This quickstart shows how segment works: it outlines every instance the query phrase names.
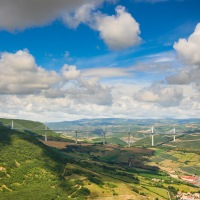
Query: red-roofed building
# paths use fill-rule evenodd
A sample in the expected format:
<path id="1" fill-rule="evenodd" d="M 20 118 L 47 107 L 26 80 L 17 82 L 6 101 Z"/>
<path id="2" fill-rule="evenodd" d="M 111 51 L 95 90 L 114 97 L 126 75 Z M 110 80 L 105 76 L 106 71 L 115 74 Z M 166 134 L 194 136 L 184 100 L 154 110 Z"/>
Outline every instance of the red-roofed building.
<path id="1" fill-rule="evenodd" d="M 196 177 L 194 176 L 181 176 L 181 179 L 185 181 L 187 181 L 191 183 L 194 183 L 196 179 Z"/>

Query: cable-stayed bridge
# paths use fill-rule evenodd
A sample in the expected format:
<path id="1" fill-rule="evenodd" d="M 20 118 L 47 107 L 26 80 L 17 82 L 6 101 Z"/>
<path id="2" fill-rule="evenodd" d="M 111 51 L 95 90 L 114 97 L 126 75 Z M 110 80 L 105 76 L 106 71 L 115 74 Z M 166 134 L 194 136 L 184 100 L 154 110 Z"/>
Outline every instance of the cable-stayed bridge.
<path id="1" fill-rule="evenodd" d="M 155 146 L 154 140 L 154 136 L 157 135 L 172 135 L 173 139 L 171 140 L 175 141 L 176 140 L 176 136 L 179 135 L 184 134 L 183 131 L 179 130 L 175 127 L 167 131 L 159 130 L 159 127 L 155 125 L 156 126 L 152 126 L 148 129 L 135 131 L 136 130 L 131 130 L 131 126 L 129 125 L 125 127 L 124 126 L 123 130 L 116 130 L 116 126 L 114 131 L 112 126 L 104 126 L 100 129 L 102 137 L 102 143 L 106 145 L 106 135 L 109 133 L 118 133 L 122 134 L 127 135 L 127 141 L 129 148 L 131 145 L 131 138 L 132 136 L 133 138 L 136 133 L 141 133 L 141 131 L 143 135 L 150 135 L 151 139 L 151 146 Z M 81 129 L 76 126 L 76 128 L 74 129 L 66 129 L 62 128 L 54 129 L 50 129 L 47 125 L 43 124 L 41 124 L 37 126 L 29 125 L 28 127 L 24 127 L 22 124 L 18 123 L 13 120 L 12 120 L 8 123 L 3 125 L 10 128 L 14 130 L 25 131 L 32 131 L 32 132 L 36 131 L 40 131 L 44 132 L 44 140 L 48 142 L 48 132 L 51 131 L 56 132 L 73 133 L 74 135 L 76 145 L 78 142 L 78 135 L 82 133 L 86 134 L 93 133 L 94 135 L 94 126 L 92 130 L 90 126 L 89 130 L 87 127 L 81 126 Z"/>

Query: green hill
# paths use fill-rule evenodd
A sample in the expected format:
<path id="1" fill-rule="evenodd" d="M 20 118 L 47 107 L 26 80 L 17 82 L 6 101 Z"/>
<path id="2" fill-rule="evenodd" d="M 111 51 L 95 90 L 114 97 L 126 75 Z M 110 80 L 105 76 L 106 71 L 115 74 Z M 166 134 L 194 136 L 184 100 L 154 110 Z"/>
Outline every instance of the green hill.
<path id="1" fill-rule="evenodd" d="M 37 137 L 39 139 L 44 139 L 45 131 L 46 127 L 43 123 L 34 121 L 18 119 L 8 119 L 0 118 L 0 124 L 1 124 L 8 128 L 11 128 L 12 124 L 12 120 L 14 127 L 13 128 L 21 132 L 24 132 L 30 135 Z M 50 130 L 49 129 L 47 133 L 48 135 L 48 139 L 51 140 L 59 140 L 60 134 L 54 132 Z"/>
<path id="2" fill-rule="evenodd" d="M 28 135 L 28 134 L 12 130 L 2 126 L 0 126 L 0 200 L 35 199 L 68 199 L 67 194 L 64 189 L 60 185 L 62 180 L 62 176 L 61 176 L 65 166 L 64 160 L 56 153 L 48 147 L 44 145 L 32 136 Z"/>

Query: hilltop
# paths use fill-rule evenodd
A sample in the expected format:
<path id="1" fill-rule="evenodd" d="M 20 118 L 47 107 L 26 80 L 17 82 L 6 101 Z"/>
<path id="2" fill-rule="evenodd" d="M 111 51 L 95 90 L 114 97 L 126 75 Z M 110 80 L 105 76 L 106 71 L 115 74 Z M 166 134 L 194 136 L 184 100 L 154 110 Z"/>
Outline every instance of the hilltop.
<path id="1" fill-rule="evenodd" d="M 53 122 L 47 123 L 49 127 L 53 129 L 62 128 L 67 128 L 70 126 L 77 126 L 75 125 L 82 126 L 95 126 L 114 125 L 124 125 L 124 126 L 132 124 L 133 125 L 144 125 L 163 124 L 188 124 L 186 123 L 194 124 L 198 124 L 200 123 L 200 119 L 199 118 L 183 119 L 133 119 L 115 118 L 98 118 L 94 119 L 83 119 L 71 121 L 55 122 Z"/>

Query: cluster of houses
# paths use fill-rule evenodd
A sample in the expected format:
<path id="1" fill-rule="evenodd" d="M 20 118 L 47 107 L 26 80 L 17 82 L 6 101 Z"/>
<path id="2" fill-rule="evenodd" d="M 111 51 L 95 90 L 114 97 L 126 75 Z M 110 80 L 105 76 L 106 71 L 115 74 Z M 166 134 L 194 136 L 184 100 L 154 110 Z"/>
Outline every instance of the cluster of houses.
<path id="1" fill-rule="evenodd" d="M 179 191 L 177 194 L 176 198 L 179 200 L 200 200 L 200 193 L 192 193 L 188 192 L 186 193 Z M 200 177 L 196 176 L 181 176 L 180 178 L 185 181 L 189 183 L 197 186 L 200 187 Z"/>
<path id="2" fill-rule="evenodd" d="M 181 200 L 200 200 L 200 193 L 195 193 L 193 194 L 189 192 L 188 193 L 184 193 L 180 191 L 179 191 L 176 196 L 176 199 Z"/>

